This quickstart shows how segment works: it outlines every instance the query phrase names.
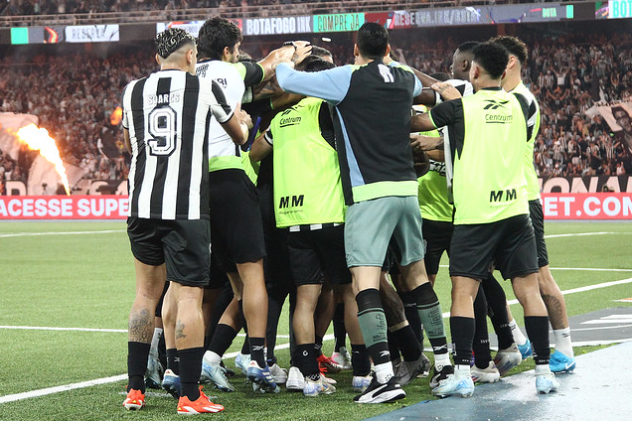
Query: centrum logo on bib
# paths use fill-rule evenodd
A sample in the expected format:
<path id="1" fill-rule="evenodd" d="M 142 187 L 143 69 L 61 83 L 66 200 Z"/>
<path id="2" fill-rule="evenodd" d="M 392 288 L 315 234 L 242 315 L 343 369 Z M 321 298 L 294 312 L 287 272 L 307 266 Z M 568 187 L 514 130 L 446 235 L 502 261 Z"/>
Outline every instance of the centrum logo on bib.
<path id="1" fill-rule="evenodd" d="M 504 106 L 510 101 L 497 101 L 492 99 L 488 99 L 484 101 L 488 104 L 483 107 L 483 110 L 498 111 L 497 113 L 490 112 L 485 114 L 485 122 L 493 124 L 507 124 L 513 122 L 513 115 L 509 114 L 510 115 L 505 114 L 508 108 Z"/>

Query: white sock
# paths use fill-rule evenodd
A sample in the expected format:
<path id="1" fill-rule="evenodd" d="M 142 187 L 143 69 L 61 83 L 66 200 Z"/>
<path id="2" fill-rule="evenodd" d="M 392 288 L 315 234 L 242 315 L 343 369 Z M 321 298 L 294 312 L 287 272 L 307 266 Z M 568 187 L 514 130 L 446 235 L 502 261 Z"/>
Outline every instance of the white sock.
<path id="1" fill-rule="evenodd" d="M 567 328 L 553 331 L 555 338 L 555 349 L 561 352 L 568 357 L 573 358 L 574 356 L 571 339 L 570 329 L 568 326 Z"/>
<path id="2" fill-rule="evenodd" d="M 456 365 L 455 366 L 455 373 L 458 372 L 464 376 L 465 377 L 471 376 L 471 368 L 469 364 L 467 365 L 462 365 L 458 364 Z"/>
<path id="3" fill-rule="evenodd" d="M 393 369 L 392 363 L 390 362 L 375 365 L 375 371 L 376 377 L 378 382 L 382 384 L 387 383 L 394 374 Z"/>
<path id="4" fill-rule="evenodd" d="M 434 362 L 436 371 L 441 371 L 441 370 L 444 366 L 448 366 L 452 365 L 448 353 L 443 353 L 445 354 L 434 354 L 435 360 Z"/>
<path id="5" fill-rule="evenodd" d="M 203 360 L 203 361 L 210 365 L 219 365 L 221 361 L 221 356 L 220 356 L 216 353 L 209 350 L 208 350 L 204 353 Z"/>
<path id="6" fill-rule="evenodd" d="M 161 336 L 163 332 L 163 328 L 155 328 L 154 331 L 150 347 L 150 355 L 154 358 L 158 359 L 158 344 Z"/>
<path id="7" fill-rule="evenodd" d="M 550 369 L 549 364 L 536 364 L 535 367 L 535 372 L 536 376 L 539 375 L 546 374 L 551 372 Z"/>
<path id="8" fill-rule="evenodd" d="M 525 344 L 527 340 L 527 339 L 522 332 L 514 319 L 508 324 L 511 328 L 512 333 L 514 340 L 516 344 L 521 346 Z"/>

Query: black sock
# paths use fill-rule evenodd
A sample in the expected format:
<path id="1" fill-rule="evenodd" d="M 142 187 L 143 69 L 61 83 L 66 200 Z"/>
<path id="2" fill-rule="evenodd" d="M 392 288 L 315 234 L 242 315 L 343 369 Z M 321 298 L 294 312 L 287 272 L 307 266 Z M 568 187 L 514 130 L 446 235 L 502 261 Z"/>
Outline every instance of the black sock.
<path id="1" fill-rule="evenodd" d="M 382 305 L 378 289 L 371 288 L 360 292 L 356 295 L 356 300 L 358 304 L 358 318 L 360 327 L 369 353 L 375 365 L 390 362 L 390 353 L 388 348 L 387 333 L 387 323 L 385 314 Z"/>
<path id="2" fill-rule="evenodd" d="M 210 351 L 214 352 L 220 356 L 223 356 L 227 349 L 229 348 L 237 334 L 237 331 L 232 327 L 228 325 L 222 324 L 218 324 L 214 335 L 210 345 L 208 348 Z"/>
<path id="3" fill-rule="evenodd" d="M 341 347 L 346 347 L 346 330 L 344 322 L 344 303 L 337 303 L 333 318 L 333 327 L 335 339 L 335 346 L 334 351 L 339 352 Z"/>
<path id="4" fill-rule="evenodd" d="M 319 368 L 314 352 L 314 344 L 304 344 L 296 346 L 296 355 L 295 362 L 301 373 L 305 376 L 315 375 L 320 373 Z"/>
<path id="5" fill-rule="evenodd" d="M 166 350 L 167 358 L 167 369 L 168 369 L 172 370 L 175 375 L 179 375 L 180 371 L 179 364 L 179 357 L 177 349 L 173 348 L 174 349 L 168 349 Z"/>
<path id="6" fill-rule="evenodd" d="M 393 336 L 392 332 L 389 330 L 387 333 L 388 346 L 391 358 L 391 361 L 395 361 L 401 358 L 399 344 L 395 339 Z"/>
<path id="7" fill-rule="evenodd" d="M 489 344 L 489 338 L 487 322 L 487 301 L 482 287 L 480 286 L 474 303 L 475 323 L 475 333 L 472 346 L 474 354 L 474 359 L 476 367 L 483 369 L 487 368 L 491 360 L 491 354 Z"/>
<path id="8" fill-rule="evenodd" d="M 490 318 L 494 327 L 498 340 L 498 345 L 499 349 L 508 349 L 514 342 L 513 336 L 509 325 L 508 316 L 506 305 L 506 295 L 504 290 L 498 281 L 494 277 L 490 272 L 487 277 L 482 282 L 482 286 L 484 290 L 489 310 Z"/>
<path id="9" fill-rule="evenodd" d="M 241 351 L 241 354 L 249 355 L 250 353 L 250 347 L 249 338 L 247 334 L 242 345 Z"/>
<path id="10" fill-rule="evenodd" d="M 322 355 L 322 351 L 323 337 L 318 335 L 315 335 L 315 342 L 314 347 L 315 357 L 318 358 Z"/>
<path id="11" fill-rule="evenodd" d="M 390 332 L 394 340 L 398 345 L 404 360 L 409 362 L 418 360 L 420 357 L 422 352 L 419 344 L 416 339 L 416 337 L 410 325 L 408 325 L 394 332 Z"/>
<path id="12" fill-rule="evenodd" d="M 267 365 L 273 365 L 276 361 L 275 350 L 278 326 L 278 324 L 284 303 L 287 296 L 287 291 L 276 291 L 277 288 L 273 288 L 274 291 L 268 291 L 268 313 L 266 329 Z"/>
<path id="13" fill-rule="evenodd" d="M 200 398 L 199 385 L 200 374 L 202 369 L 202 359 L 205 351 L 203 347 L 198 347 L 179 350 L 178 351 L 180 358 L 180 372 L 181 390 L 183 395 L 189 398 L 192 402 Z"/>
<path id="14" fill-rule="evenodd" d="M 410 292 L 398 292 L 399 295 L 404 305 L 405 316 L 408 321 L 410 326 L 422 347 L 423 351 L 423 328 L 417 307 L 414 293 Z"/>
<path id="15" fill-rule="evenodd" d="M 475 328 L 475 322 L 473 318 L 463 317 L 450 317 L 450 323 L 453 346 L 454 347 L 453 352 L 455 365 L 470 365 L 472 349 L 472 344 Z"/>
<path id="16" fill-rule="evenodd" d="M 147 369 L 147 365 L 150 348 L 150 344 L 135 342 L 128 342 L 128 356 L 127 360 L 128 366 L 128 381 L 127 392 L 131 389 L 139 390 L 143 393 L 145 393 L 144 375 Z"/>
<path id="17" fill-rule="evenodd" d="M 251 361 L 256 361 L 260 368 L 266 368 L 266 363 L 264 355 L 265 342 L 265 338 L 257 338 L 249 337 L 250 349 Z"/>
<path id="18" fill-rule="evenodd" d="M 371 364 L 369 354 L 367 349 L 365 345 L 355 345 L 351 344 L 351 350 L 352 348 L 351 356 L 354 376 L 366 376 L 370 374 L 371 368 Z"/>
<path id="19" fill-rule="evenodd" d="M 533 357 L 536 365 L 548 364 L 550 356 L 549 331 L 549 319 L 545 316 L 535 317 L 537 316 L 525 316 L 524 318 L 527 335 L 531 342 L 533 351 Z"/>
<path id="20" fill-rule="evenodd" d="M 232 289 L 229 287 L 222 289 L 219 293 L 214 303 L 210 321 L 206 332 L 205 341 L 205 349 L 209 350 L 210 344 L 212 340 L 214 333 L 225 310 L 231 302 L 234 296 Z"/>

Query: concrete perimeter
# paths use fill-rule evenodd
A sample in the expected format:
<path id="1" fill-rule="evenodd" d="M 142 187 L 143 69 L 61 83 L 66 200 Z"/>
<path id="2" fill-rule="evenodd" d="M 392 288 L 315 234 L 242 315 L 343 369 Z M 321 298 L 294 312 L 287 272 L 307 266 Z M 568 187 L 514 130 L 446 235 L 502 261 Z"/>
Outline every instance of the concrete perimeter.
<path id="1" fill-rule="evenodd" d="M 624 343 L 583 355 L 577 357 L 577 370 L 573 373 L 557 375 L 561 385 L 557 393 L 546 395 L 536 395 L 534 372 L 530 371 L 507 377 L 496 384 L 477 385 L 473 397 L 469 398 L 452 397 L 440 400 L 426 401 L 373 418 L 370 421 L 456 420 L 481 421 L 509 420 L 514 421 L 552 420 L 556 421 L 597 420 L 632 420 L 632 398 L 630 394 L 632 387 L 632 367 L 629 363 L 629 357 L 632 353 L 632 341 Z"/>

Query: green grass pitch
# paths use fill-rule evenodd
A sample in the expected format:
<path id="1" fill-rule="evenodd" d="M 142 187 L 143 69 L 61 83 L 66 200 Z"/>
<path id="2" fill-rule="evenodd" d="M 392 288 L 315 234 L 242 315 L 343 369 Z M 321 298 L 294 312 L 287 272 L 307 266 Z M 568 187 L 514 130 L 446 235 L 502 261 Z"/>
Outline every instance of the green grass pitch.
<path id="1" fill-rule="evenodd" d="M 124 330 L 135 289 L 133 264 L 124 222 L 2 222 L 0 226 L 0 360 L 0 397 L 30 391 L 124 374 L 126 370 L 126 332 L 49 331 L 5 328 L 9 326 L 84 328 Z M 241 375 L 232 379 L 238 391 L 228 394 L 206 388 L 207 394 L 227 408 L 225 412 L 210 416 L 215 419 L 246 420 L 359 420 L 432 398 L 427 379 L 420 379 L 405 388 L 408 398 L 391 405 L 357 405 L 352 402 L 351 373 L 336 374 L 338 392 L 333 395 L 309 398 L 283 391 L 277 395 L 256 395 Z M 632 223 L 616 222 L 566 223 L 546 223 L 547 235 L 589 233 L 593 235 L 553 237 L 547 240 L 553 273 L 562 290 L 630 278 L 632 271 L 586 271 L 581 268 L 630 269 L 629 248 L 632 238 Z M 0 420 L 118 420 L 122 419 L 159 420 L 173 419 L 176 415 L 176 401 L 160 390 L 148 396 L 146 409 L 138 413 L 128 412 L 122 408 L 124 381 L 47 395 L 15 402 L 0 403 Z M 570 316 L 610 307 L 631 305 L 612 301 L 632 297 L 632 286 L 625 284 L 565 296 Z M 444 312 L 449 311 L 449 281 L 446 268 L 441 267 L 436 287 Z M 287 348 L 277 352 L 281 366 L 288 367 L 289 357 Z M 287 312 L 279 324 L 279 334 L 287 334 Z M 511 307 L 517 320 L 521 323 L 522 315 L 519 305 Z M 239 338 L 229 352 L 239 350 L 243 339 Z M 327 354 L 331 353 L 334 342 L 328 341 L 324 347 Z M 532 363 L 527 362 L 518 369 L 530 369 Z M 593 348 L 575 349 L 580 354 Z M 509 299 L 514 297 L 506 283 Z M 280 338 L 279 346 L 288 341 Z M 233 359 L 225 361 L 233 367 Z"/>

